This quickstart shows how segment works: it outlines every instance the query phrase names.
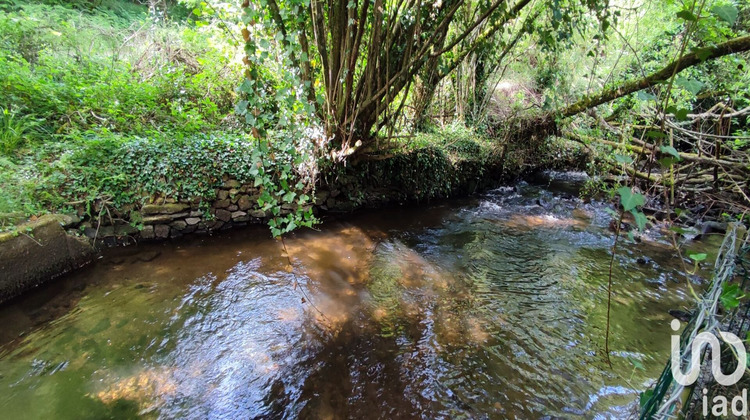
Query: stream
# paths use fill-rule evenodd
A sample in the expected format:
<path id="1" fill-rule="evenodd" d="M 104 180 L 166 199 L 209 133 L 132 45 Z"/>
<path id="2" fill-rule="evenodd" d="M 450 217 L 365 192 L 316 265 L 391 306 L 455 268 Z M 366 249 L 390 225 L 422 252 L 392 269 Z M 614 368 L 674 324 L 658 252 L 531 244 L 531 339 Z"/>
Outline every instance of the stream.
<path id="1" fill-rule="evenodd" d="M 614 234 L 607 228 L 611 219 L 603 202 L 583 203 L 566 182 L 556 185 L 523 182 L 475 197 L 423 205 L 363 212 L 273 241 L 266 228 L 258 226 L 215 235 L 106 251 L 96 263 L 0 307 L 0 417 L 9 419 L 204 418 L 387 418 L 626 418 L 637 410 L 638 394 L 658 377 L 668 358 L 670 333 L 668 310 L 689 308 L 685 269 L 663 234 L 648 230 L 639 244 L 623 238 L 614 261 L 610 369 L 604 357 L 608 275 Z M 694 244 L 693 249 L 714 249 L 722 238 Z"/>

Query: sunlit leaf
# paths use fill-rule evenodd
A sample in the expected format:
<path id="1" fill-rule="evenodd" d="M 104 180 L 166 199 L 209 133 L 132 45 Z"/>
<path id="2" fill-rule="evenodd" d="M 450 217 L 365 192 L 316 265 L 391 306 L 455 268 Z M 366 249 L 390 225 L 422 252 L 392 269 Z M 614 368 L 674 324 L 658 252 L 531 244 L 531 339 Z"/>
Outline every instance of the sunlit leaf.
<path id="1" fill-rule="evenodd" d="M 688 232 L 687 230 L 679 226 L 671 226 L 669 229 L 669 230 L 677 233 L 683 235 Z"/>

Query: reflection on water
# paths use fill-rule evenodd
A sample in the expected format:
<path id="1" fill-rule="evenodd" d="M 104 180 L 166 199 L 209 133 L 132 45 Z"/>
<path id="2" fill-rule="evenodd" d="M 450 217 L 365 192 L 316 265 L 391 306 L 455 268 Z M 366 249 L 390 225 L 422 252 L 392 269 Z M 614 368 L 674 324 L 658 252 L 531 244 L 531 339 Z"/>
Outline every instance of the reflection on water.
<path id="1" fill-rule="evenodd" d="M 669 346 L 668 309 L 683 307 L 686 297 L 682 265 L 656 233 L 639 244 L 625 244 L 616 259 L 611 346 L 614 368 L 609 370 L 602 357 L 609 250 L 613 239 L 603 207 L 557 196 L 524 183 L 517 189 L 499 189 L 480 199 L 424 208 L 380 211 L 291 236 L 283 242 L 263 238 L 266 230 L 249 230 L 220 237 L 112 251 L 92 267 L 1 308 L 0 409 L 7 418 L 297 418 L 449 418 L 628 417 L 638 393 L 661 371 Z M 648 264 L 637 264 L 636 256 L 649 255 Z M 635 369 L 630 360 L 639 360 L 646 370 Z"/>

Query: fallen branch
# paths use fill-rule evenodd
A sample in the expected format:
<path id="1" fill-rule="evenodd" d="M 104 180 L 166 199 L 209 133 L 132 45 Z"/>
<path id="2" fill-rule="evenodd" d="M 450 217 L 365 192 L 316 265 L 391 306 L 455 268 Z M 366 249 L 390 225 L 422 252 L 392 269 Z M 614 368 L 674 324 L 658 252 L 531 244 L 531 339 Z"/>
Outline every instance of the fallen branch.
<path id="1" fill-rule="evenodd" d="M 613 100 L 658 84 L 668 79 L 674 75 L 688 68 L 709 60 L 741 52 L 750 50 L 750 36 L 743 36 L 725 42 L 699 52 L 694 52 L 686 55 L 644 78 L 629 82 L 615 88 L 608 89 L 594 95 L 587 96 L 575 103 L 559 111 L 556 115 L 567 117 L 573 116 L 586 110 Z"/>
<path id="2" fill-rule="evenodd" d="M 639 144 L 642 146 L 626 143 L 617 143 L 612 141 L 601 139 L 597 139 L 568 132 L 564 132 L 564 136 L 583 144 L 587 144 L 587 142 L 595 142 L 617 148 L 622 148 L 639 154 L 644 153 L 655 153 L 661 156 L 673 156 L 670 154 L 662 152 L 654 147 L 654 146 L 636 139 L 631 139 L 631 141 Z M 743 171 L 749 171 L 747 163 L 724 160 L 692 153 L 678 152 L 681 160 L 688 162 L 701 164 L 726 166 L 732 169 Z"/>

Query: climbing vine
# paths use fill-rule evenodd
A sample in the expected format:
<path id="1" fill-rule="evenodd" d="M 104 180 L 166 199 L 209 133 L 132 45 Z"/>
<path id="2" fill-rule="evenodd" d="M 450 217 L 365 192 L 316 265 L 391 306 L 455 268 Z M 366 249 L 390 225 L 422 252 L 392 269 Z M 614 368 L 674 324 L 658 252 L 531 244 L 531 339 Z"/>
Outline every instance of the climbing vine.
<path id="1" fill-rule="evenodd" d="M 286 8 L 280 10 L 271 6 L 267 0 L 252 1 L 246 0 L 243 4 L 242 34 L 245 44 L 245 77 L 238 89 L 243 99 L 236 105 L 236 113 L 241 116 L 258 145 L 256 158 L 250 171 L 255 178 L 254 184 L 260 191 L 258 202 L 262 209 L 270 213 L 269 226 L 275 238 L 300 226 L 312 226 L 316 221 L 312 211 L 312 199 L 324 137 L 315 123 L 315 107 L 305 93 L 307 86 L 301 80 L 294 68 L 301 53 L 296 42 L 296 32 L 277 31 L 263 23 L 271 21 L 273 13 L 283 13 L 286 19 L 296 22 L 302 16 L 305 5 L 304 1 L 289 2 Z"/>

